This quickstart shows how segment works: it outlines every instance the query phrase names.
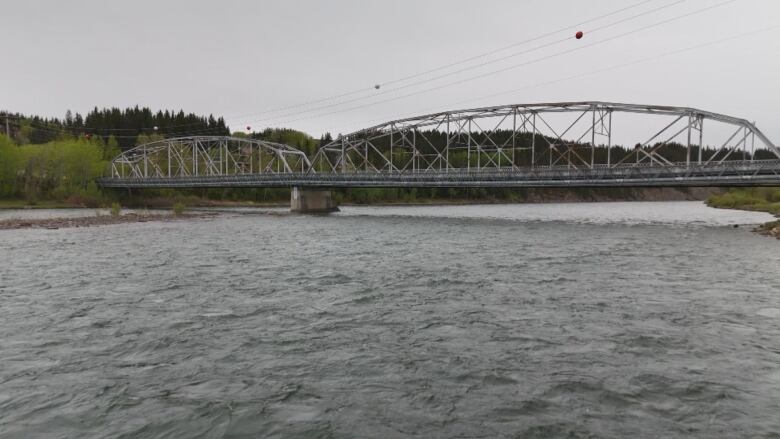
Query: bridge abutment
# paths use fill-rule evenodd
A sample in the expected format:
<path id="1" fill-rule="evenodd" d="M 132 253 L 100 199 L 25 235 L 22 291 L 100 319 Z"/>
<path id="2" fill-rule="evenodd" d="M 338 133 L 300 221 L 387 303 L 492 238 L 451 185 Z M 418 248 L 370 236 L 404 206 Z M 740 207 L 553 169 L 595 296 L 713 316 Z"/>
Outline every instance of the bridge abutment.
<path id="1" fill-rule="evenodd" d="M 320 214 L 335 212 L 339 211 L 337 204 L 332 198 L 331 191 L 327 190 L 317 190 L 293 187 L 291 194 L 291 212 L 297 213 Z"/>

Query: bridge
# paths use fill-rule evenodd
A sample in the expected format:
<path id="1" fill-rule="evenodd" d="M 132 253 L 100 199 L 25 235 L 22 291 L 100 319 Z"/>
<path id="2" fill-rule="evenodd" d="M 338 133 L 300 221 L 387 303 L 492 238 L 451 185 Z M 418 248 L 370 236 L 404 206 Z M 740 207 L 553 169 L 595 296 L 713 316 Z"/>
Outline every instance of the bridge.
<path id="1" fill-rule="evenodd" d="M 316 188 L 383 187 L 615 187 L 686 186 L 761 186 L 780 185 L 780 150 L 749 120 L 692 108 L 600 102 L 593 101 L 510 105 L 442 112 L 392 121 L 340 136 L 311 155 L 288 145 L 247 138 L 199 136 L 167 139 L 138 146 L 119 155 L 111 163 L 110 175 L 99 180 L 100 186 L 125 188 L 270 187 Z M 613 144 L 613 132 L 620 122 L 649 131 L 638 142 L 628 147 Z M 708 128 L 705 142 L 705 121 Z"/>

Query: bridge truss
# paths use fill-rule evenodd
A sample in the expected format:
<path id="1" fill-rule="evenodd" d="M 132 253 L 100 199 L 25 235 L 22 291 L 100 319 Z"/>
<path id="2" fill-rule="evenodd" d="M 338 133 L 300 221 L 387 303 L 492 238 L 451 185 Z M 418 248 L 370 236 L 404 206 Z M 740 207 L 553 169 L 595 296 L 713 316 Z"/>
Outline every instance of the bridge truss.
<path id="1" fill-rule="evenodd" d="M 634 186 L 741 186 L 780 185 L 780 150 L 752 123 L 747 120 L 692 108 L 598 102 L 567 102 L 512 105 L 443 112 L 392 121 L 342 136 L 323 147 L 309 160 L 303 152 L 289 146 L 255 140 L 217 137 L 191 137 L 165 140 L 137 147 L 118 156 L 112 163 L 111 177 L 100 180 L 102 186 L 125 187 L 539 187 Z M 628 147 L 614 145 L 615 122 L 629 117 L 641 118 L 632 126 L 647 127 L 648 134 L 637 143 Z"/>
<path id="2" fill-rule="evenodd" d="M 480 172 L 486 170 L 506 169 L 521 172 L 539 167 L 563 167 L 577 169 L 614 168 L 625 164 L 659 166 L 677 166 L 683 160 L 686 167 L 716 164 L 756 157 L 756 138 L 760 148 L 770 152 L 773 159 L 780 159 L 780 150 L 753 124 L 746 120 L 691 108 L 597 102 L 565 102 L 491 107 L 438 113 L 392 121 L 343 136 L 320 149 L 313 160 L 314 168 L 320 172 L 340 173 L 357 171 L 398 173 L 441 172 L 466 170 Z M 613 145 L 613 113 L 628 113 L 667 117 L 670 121 L 627 151 Z M 732 128 L 731 134 L 709 148 L 703 142 L 705 121 Z M 572 119 L 552 122 L 551 115 L 574 114 Z M 680 145 L 684 146 L 684 157 L 680 157 Z"/>
<path id="3" fill-rule="evenodd" d="M 141 145 L 122 153 L 111 161 L 111 174 L 113 179 L 169 179 L 250 174 L 278 174 L 306 172 L 311 168 L 311 163 L 304 152 L 284 144 L 242 138 L 211 136 L 197 136 L 166 139 Z"/>

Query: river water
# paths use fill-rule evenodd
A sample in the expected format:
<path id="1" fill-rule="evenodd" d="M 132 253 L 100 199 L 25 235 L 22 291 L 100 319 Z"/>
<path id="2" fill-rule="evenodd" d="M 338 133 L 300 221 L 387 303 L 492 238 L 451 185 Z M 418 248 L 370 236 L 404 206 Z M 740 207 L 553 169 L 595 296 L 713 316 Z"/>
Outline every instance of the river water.
<path id="1" fill-rule="evenodd" d="M 185 437 L 778 437 L 780 424 L 780 241 L 755 235 L 745 225 L 770 219 L 764 214 L 710 209 L 697 202 L 629 203 L 345 208 L 332 216 L 283 216 L 245 209 L 205 219 L 52 230 L 0 230 L 0 438 Z"/>

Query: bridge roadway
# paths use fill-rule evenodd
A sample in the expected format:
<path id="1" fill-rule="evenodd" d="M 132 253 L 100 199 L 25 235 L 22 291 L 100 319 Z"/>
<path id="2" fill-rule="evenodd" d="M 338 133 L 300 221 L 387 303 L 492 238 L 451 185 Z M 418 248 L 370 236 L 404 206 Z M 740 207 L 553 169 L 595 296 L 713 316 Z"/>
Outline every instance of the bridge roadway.
<path id="1" fill-rule="evenodd" d="M 692 164 L 680 163 L 653 165 L 647 164 L 596 165 L 592 167 L 542 166 L 531 168 L 504 168 L 460 169 L 415 171 L 328 172 L 246 173 L 226 175 L 163 177 L 117 177 L 100 179 L 99 184 L 104 187 L 125 188 L 152 188 L 287 187 L 326 188 L 415 187 L 519 187 L 540 188 L 563 187 L 671 187 L 694 186 L 702 187 L 763 186 L 780 186 L 780 160 L 733 161 L 711 164 Z"/>

